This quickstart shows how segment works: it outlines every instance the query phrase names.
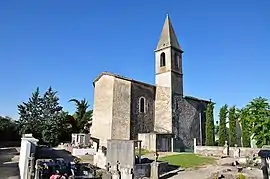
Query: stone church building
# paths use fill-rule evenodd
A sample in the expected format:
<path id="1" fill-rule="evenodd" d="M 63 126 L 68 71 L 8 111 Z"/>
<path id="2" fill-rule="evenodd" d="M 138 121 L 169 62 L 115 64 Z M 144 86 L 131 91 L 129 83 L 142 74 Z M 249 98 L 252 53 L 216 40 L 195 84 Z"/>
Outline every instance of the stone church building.
<path id="1" fill-rule="evenodd" d="M 100 145 L 106 147 L 107 139 L 121 139 L 142 140 L 142 147 L 150 150 L 165 151 L 181 151 L 193 147 L 193 138 L 197 138 L 199 144 L 205 144 L 205 114 L 206 106 L 210 101 L 183 95 L 183 82 L 182 59 L 183 51 L 178 41 L 169 16 L 167 15 L 158 44 L 155 50 L 155 85 L 146 83 L 118 75 L 106 72 L 101 73 L 94 81 L 94 95 L 93 118 L 91 133 L 92 137 L 100 139 Z"/>

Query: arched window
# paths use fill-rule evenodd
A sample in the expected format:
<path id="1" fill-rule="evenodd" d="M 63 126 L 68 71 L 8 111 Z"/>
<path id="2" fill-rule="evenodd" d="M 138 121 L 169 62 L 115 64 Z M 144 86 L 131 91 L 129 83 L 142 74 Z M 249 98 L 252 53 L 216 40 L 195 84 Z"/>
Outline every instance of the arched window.
<path id="1" fill-rule="evenodd" d="M 175 66 L 178 70 L 179 69 L 179 65 L 180 61 L 179 55 L 176 53 L 175 52 L 174 57 Z"/>
<path id="2" fill-rule="evenodd" d="M 162 67 L 166 65 L 165 54 L 163 51 L 160 56 L 160 67 Z"/>
<path id="3" fill-rule="evenodd" d="M 144 97 L 141 97 L 139 100 L 139 112 L 141 113 L 145 113 L 146 109 L 146 101 Z"/>

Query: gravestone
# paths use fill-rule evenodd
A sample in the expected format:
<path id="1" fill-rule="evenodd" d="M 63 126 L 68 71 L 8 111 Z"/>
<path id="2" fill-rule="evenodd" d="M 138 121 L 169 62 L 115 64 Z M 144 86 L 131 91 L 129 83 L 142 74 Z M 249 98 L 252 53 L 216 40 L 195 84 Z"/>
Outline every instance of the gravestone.
<path id="1" fill-rule="evenodd" d="M 235 145 L 234 154 L 234 158 L 240 158 L 240 149 L 237 145 L 236 143 Z"/>
<path id="2" fill-rule="evenodd" d="M 107 159 L 106 163 L 110 163 L 111 166 L 115 166 L 117 165 L 117 161 L 121 164 L 121 168 L 134 168 L 135 162 L 135 141 L 131 140 L 108 140 L 107 145 Z"/>
<path id="3" fill-rule="evenodd" d="M 223 155 L 228 156 L 229 156 L 229 146 L 227 141 L 225 141 L 225 143 L 223 151 Z"/>

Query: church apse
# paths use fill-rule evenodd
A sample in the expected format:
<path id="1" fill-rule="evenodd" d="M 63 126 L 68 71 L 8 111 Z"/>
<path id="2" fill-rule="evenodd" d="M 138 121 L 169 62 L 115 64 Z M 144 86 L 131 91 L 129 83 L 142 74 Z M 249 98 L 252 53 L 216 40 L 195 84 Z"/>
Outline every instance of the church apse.
<path id="1" fill-rule="evenodd" d="M 153 132 L 154 128 L 154 122 L 155 114 L 154 110 L 155 92 L 155 86 L 145 84 L 136 82 L 132 82 L 131 87 L 131 123 L 131 127 L 130 128 L 131 132 L 130 138 L 133 139 L 137 139 L 138 135 L 138 133 L 146 133 Z"/>

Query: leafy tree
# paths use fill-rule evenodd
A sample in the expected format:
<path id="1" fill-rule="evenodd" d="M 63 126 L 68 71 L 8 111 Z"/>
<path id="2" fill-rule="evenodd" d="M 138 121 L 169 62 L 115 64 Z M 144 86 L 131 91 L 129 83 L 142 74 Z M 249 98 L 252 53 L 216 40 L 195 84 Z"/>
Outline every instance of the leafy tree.
<path id="1" fill-rule="evenodd" d="M 89 106 L 88 102 L 84 99 L 80 101 L 76 99 L 72 99 L 68 101 L 70 102 L 74 102 L 76 106 L 76 111 L 74 115 L 73 114 L 73 118 L 69 118 L 71 124 L 73 129 L 73 132 L 78 132 L 89 133 L 89 128 L 91 124 L 92 119 L 92 115 L 93 111 L 91 110 L 87 111 L 87 110 Z"/>
<path id="2" fill-rule="evenodd" d="M 43 114 L 42 107 L 42 103 L 43 99 L 40 96 L 40 92 L 38 87 L 32 94 L 32 96 L 33 97 L 29 98 L 28 102 L 23 102 L 22 104 L 18 105 L 19 119 L 19 125 L 20 131 L 19 131 L 21 135 L 27 133 L 32 133 L 35 138 L 41 139 L 42 137 L 43 123 L 42 112 Z"/>
<path id="3" fill-rule="evenodd" d="M 20 137 L 18 129 L 18 123 L 10 118 L 10 117 L 5 116 L 7 117 L 0 116 L 0 141 L 16 141 L 20 140 Z"/>
<path id="4" fill-rule="evenodd" d="M 67 125 L 65 120 L 67 115 L 62 111 L 62 107 L 59 104 L 59 99 L 56 95 L 57 93 L 50 86 L 41 98 L 41 96 L 38 87 L 32 95 L 28 102 L 25 102 L 19 105 L 18 106 L 19 113 L 20 117 L 19 121 L 20 129 L 20 134 L 28 133 L 32 133 L 35 138 L 39 139 L 40 143 L 44 143 L 50 146 L 56 145 L 60 142 L 63 137 L 64 132 L 66 135 Z"/>
<path id="5" fill-rule="evenodd" d="M 64 115 L 62 108 L 59 104 L 59 98 L 56 96 L 57 92 L 55 91 L 50 87 L 49 88 L 45 93 L 43 97 L 43 107 L 42 105 L 43 112 L 44 124 L 42 133 L 42 137 L 43 141 L 52 146 L 54 146 L 60 143 L 61 133 L 65 124 L 65 120 Z"/>
<path id="6" fill-rule="evenodd" d="M 247 124 L 248 122 L 251 128 L 251 134 L 254 134 L 253 138 L 257 141 L 257 146 L 260 147 L 263 145 L 269 145 L 270 143 L 270 113 L 269 115 L 270 107 L 268 101 L 266 98 L 259 97 L 252 100 L 246 107 L 247 108 L 249 117 L 247 119 Z"/>
<path id="7" fill-rule="evenodd" d="M 247 108 L 243 108 L 241 111 L 240 119 L 242 131 L 242 141 L 243 147 L 250 147 L 250 143 L 251 131 L 252 130 L 251 127 L 249 120 L 249 110 Z"/>
<path id="8" fill-rule="evenodd" d="M 215 132 L 214 119 L 213 115 L 214 103 L 213 104 L 212 102 L 207 105 L 206 114 L 206 145 L 209 146 L 214 146 L 215 144 Z"/>
<path id="9" fill-rule="evenodd" d="M 237 138 L 236 123 L 237 121 L 236 110 L 235 106 L 231 107 L 231 109 L 230 107 L 228 116 L 229 120 L 229 135 L 230 143 L 229 141 L 230 146 L 235 146 L 233 145 L 237 144 Z"/>
<path id="10" fill-rule="evenodd" d="M 229 140 L 228 139 L 227 134 L 226 122 L 228 111 L 228 107 L 225 103 L 225 105 L 221 107 L 219 114 L 219 134 L 218 132 L 219 138 L 219 146 L 223 146 L 225 145 L 225 141 Z"/>

